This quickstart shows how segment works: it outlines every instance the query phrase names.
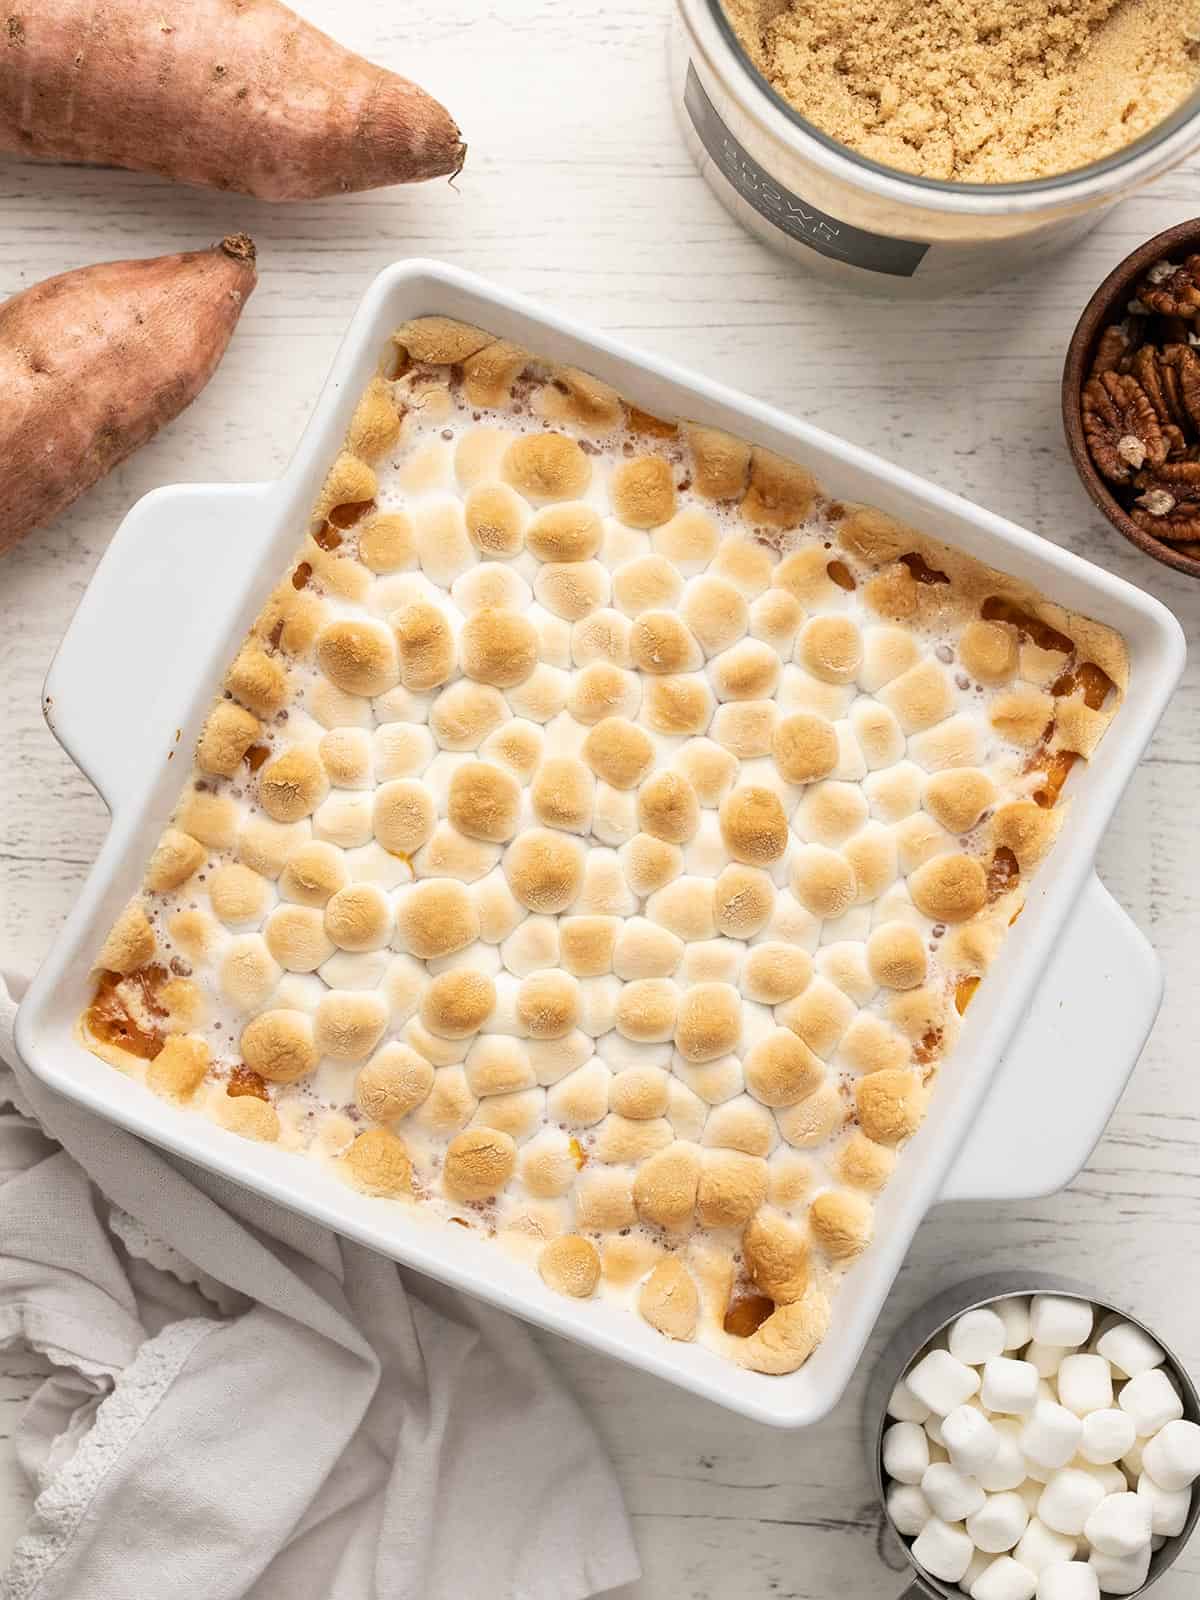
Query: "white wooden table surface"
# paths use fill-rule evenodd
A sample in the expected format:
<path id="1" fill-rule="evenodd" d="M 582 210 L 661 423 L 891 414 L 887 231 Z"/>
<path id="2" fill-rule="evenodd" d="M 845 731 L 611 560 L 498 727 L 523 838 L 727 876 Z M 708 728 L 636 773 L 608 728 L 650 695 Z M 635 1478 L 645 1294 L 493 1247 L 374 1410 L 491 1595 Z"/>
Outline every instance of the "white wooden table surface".
<path id="1" fill-rule="evenodd" d="M 666 90 L 664 45 L 670 0 L 444 0 L 435 8 L 351 0 L 304 0 L 303 11 L 352 45 L 423 82 L 456 112 L 472 150 L 461 182 L 277 210 L 127 174 L 0 163 L 0 295 L 83 262 L 195 246 L 236 228 L 252 232 L 260 247 L 261 282 L 217 378 L 188 414 L 72 511 L 0 563 L 0 966 L 32 968 L 47 946 L 103 839 L 105 810 L 44 729 L 38 691 L 53 650 L 111 532 L 134 499 L 162 482 L 253 479 L 278 472 L 297 438 L 352 308 L 375 271 L 402 255 L 427 254 L 461 264 L 837 431 L 1059 541 L 1153 590 L 1194 634 L 1200 621 L 1200 587 L 1136 555 L 1089 509 L 1067 460 L 1056 411 L 1063 349 L 1080 308 L 1102 275 L 1137 242 L 1200 209 L 1200 163 L 1164 179 L 1108 217 L 1083 245 L 1033 278 L 936 305 L 897 307 L 837 293 L 785 266 L 738 230 L 696 175 L 681 143 Z M 1167 1003 L 1137 1074 L 1085 1175 L 1060 1196 L 983 1215 L 968 1206 L 943 1208 L 922 1228 L 881 1325 L 882 1334 L 935 1289 L 980 1268 L 1028 1264 L 1074 1272 L 1137 1307 L 1200 1373 L 1200 1073 L 1195 1062 L 1193 985 L 1200 939 L 1200 669 L 1192 669 L 1127 797 L 1101 856 L 1105 880 L 1152 938 L 1168 969 Z M 607 1438 L 627 1493 L 647 1574 L 626 1600 L 748 1600 L 885 1596 L 901 1587 L 896 1552 L 883 1540 L 858 1437 L 861 1378 L 831 1420 L 793 1436 L 741 1421 L 669 1387 L 547 1337 L 544 1341 Z M 18 1531 L 29 1501 L 6 1442 L 41 1369 L 35 1359 L 0 1355 L 0 1556 Z M 1156 1591 L 1166 1600 L 1194 1595 L 1200 1572 L 1200 1540 Z"/>

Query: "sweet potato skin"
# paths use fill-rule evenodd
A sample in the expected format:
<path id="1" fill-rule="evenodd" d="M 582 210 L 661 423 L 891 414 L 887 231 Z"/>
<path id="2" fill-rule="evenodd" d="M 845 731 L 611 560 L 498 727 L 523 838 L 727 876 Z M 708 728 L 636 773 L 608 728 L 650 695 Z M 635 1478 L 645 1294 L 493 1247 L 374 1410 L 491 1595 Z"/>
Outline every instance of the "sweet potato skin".
<path id="1" fill-rule="evenodd" d="M 0 556 L 31 530 L 54 517 L 182 411 L 199 394 L 217 366 L 256 280 L 253 243 L 239 234 L 206 251 L 89 266 L 45 280 L 0 305 L 0 450 L 5 492 L 0 524 Z"/>
<path id="2" fill-rule="evenodd" d="M 441 105 L 412 83 L 344 49 L 277 0 L 4 0 L 0 5 L 0 150 L 37 159 L 118 166 L 271 200 L 296 200 L 416 181 L 460 171 L 465 153 L 457 127 Z"/>

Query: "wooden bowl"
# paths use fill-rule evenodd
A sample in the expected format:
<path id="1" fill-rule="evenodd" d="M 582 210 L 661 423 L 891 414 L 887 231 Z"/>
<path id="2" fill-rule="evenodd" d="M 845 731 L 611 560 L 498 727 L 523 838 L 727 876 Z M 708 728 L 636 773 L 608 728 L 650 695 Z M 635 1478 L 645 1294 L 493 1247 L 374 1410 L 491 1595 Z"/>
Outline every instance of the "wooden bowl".
<path id="1" fill-rule="evenodd" d="M 1141 528 L 1131 519 L 1091 460 L 1083 433 L 1081 410 L 1081 391 L 1088 378 L 1099 338 L 1108 326 L 1122 319 L 1126 302 L 1133 297 L 1133 287 L 1158 260 L 1175 259 L 1200 251 L 1200 217 L 1177 225 L 1158 234 L 1127 256 L 1104 280 L 1085 307 L 1067 348 L 1062 383 L 1062 408 L 1065 433 L 1072 460 L 1087 494 L 1111 524 L 1131 543 L 1158 562 L 1200 579 L 1200 557 L 1189 555 Z"/>

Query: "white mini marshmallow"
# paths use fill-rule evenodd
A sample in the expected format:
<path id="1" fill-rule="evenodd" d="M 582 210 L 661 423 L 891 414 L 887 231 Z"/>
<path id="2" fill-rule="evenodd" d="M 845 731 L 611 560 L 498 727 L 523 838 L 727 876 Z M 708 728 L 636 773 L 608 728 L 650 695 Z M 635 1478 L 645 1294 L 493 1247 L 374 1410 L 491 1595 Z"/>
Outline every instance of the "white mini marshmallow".
<path id="1" fill-rule="evenodd" d="M 1063 1359 L 1070 1352 L 1069 1348 L 1032 1341 L 1022 1353 L 1022 1358 L 1035 1366 L 1040 1376 L 1044 1379 L 1054 1377 L 1057 1373 Z"/>
<path id="2" fill-rule="evenodd" d="M 909 1373 L 906 1380 L 912 1393 L 934 1413 L 942 1417 L 976 1394 L 980 1387 L 980 1376 L 969 1366 L 953 1357 L 947 1349 L 933 1349 Z"/>
<path id="3" fill-rule="evenodd" d="M 1085 1464 L 1082 1457 L 1077 1456 L 1072 1464 L 1095 1475 L 1107 1495 L 1128 1492 L 1130 1485 L 1122 1469 L 1114 1463 L 1102 1464 Z"/>
<path id="4" fill-rule="evenodd" d="M 932 1576 L 948 1583 L 957 1583 L 964 1576 L 975 1550 L 972 1540 L 962 1529 L 950 1525 L 936 1517 L 932 1517 L 912 1544 L 912 1556 Z"/>
<path id="5" fill-rule="evenodd" d="M 924 1424 L 926 1433 L 932 1444 L 945 1448 L 943 1425 L 943 1418 L 931 1413 Z"/>
<path id="6" fill-rule="evenodd" d="M 1148 1334 L 1133 1324 L 1119 1320 L 1098 1336 L 1095 1345 L 1096 1352 L 1107 1359 L 1117 1375 L 1132 1378 L 1161 1365 L 1165 1359 L 1165 1352 Z"/>
<path id="7" fill-rule="evenodd" d="M 993 1562 L 995 1558 L 983 1552 L 975 1551 L 965 1573 L 959 1581 L 959 1588 L 969 1596 L 975 1584 Z"/>
<path id="8" fill-rule="evenodd" d="M 1030 1300 L 1023 1297 L 1009 1297 L 995 1302 L 992 1307 L 1005 1326 L 1006 1332 L 1004 1351 L 1008 1352 L 1023 1347 L 1030 1342 L 1032 1336 L 1030 1322 Z"/>
<path id="9" fill-rule="evenodd" d="M 1044 1568 L 1040 1574 L 1036 1594 L 1038 1600 L 1099 1600 L 1100 1589 L 1096 1571 L 1083 1561 L 1072 1561 L 1058 1563 Z"/>
<path id="10" fill-rule="evenodd" d="M 1148 1574 L 1151 1551 L 1148 1541 L 1138 1553 L 1123 1557 L 1106 1556 L 1100 1551 L 1092 1550 L 1089 1557 L 1089 1563 L 1098 1579 L 1100 1590 L 1107 1594 L 1120 1595 L 1131 1595 L 1142 1587 Z"/>
<path id="11" fill-rule="evenodd" d="M 1044 1483 L 1030 1476 L 1020 1485 L 1016 1491 L 1021 1497 L 1031 1518 L 1035 1516 L 1041 1493 L 1044 1487 Z"/>
<path id="12" fill-rule="evenodd" d="M 949 1329 L 948 1346 L 951 1354 L 968 1365 L 980 1366 L 991 1357 L 1001 1355 L 1005 1349 L 1006 1331 L 1004 1323 L 994 1310 L 984 1307 L 968 1311 L 955 1320 Z"/>
<path id="13" fill-rule="evenodd" d="M 1112 1374 L 1107 1361 L 1099 1355 L 1084 1352 L 1068 1355 L 1062 1360 L 1057 1377 L 1057 1387 L 1061 1404 L 1081 1417 L 1094 1410 L 1109 1408 L 1113 1403 Z"/>
<path id="14" fill-rule="evenodd" d="M 1064 1467 L 1076 1454 L 1083 1432 L 1083 1423 L 1077 1415 L 1060 1404 L 1039 1399 L 1021 1431 L 1020 1447 L 1025 1459 L 1037 1467 L 1051 1471 Z"/>
<path id="15" fill-rule="evenodd" d="M 933 1513 L 945 1522 L 959 1522 L 965 1520 L 983 1507 L 986 1501 L 985 1493 L 975 1480 L 964 1473 L 950 1462 L 932 1462 L 923 1475 L 920 1487 Z"/>
<path id="16" fill-rule="evenodd" d="M 1028 1466 L 1020 1448 L 1021 1425 L 1015 1419 L 999 1417 L 991 1420 L 999 1438 L 998 1450 L 988 1465 L 976 1474 L 981 1485 L 990 1492 L 1002 1492 L 1018 1489 L 1028 1476 Z"/>
<path id="17" fill-rule="evenodd" d="M 1142 1448 L 1143 1469 L 1160 1488 L 1172 1492 L 1188 1488 L 1200 1475 L 1200 1426 L 1191 1421 L 1171 1420 Z"/>
<path id="18" fill-rule="evenodd" d="M 968 1591 L 973 1600 L 1034 1600 L 1037 1582 L 1036 1574 L 1008 1555 L 1001 1555 L 990 1563 L 987 1569 L 974 1583 Z"/>
<path id="19" fill-rule="evenodd" d="M 1122 1388 L 1118 1402 L 1121 1408 L 1133 1418 L 1137 1435 L 1142 1438 L 1155 1434 L 1169 1423 L 1183 1416 L 1183 1407 L 1178 1393 L 1162 1369 L 1150 1369 L 1129 1380 Z"/>
<path id="20" fill-rule="evenodd" d="M 921 1426 L 910 1422 L 896 1422 L 884 1432 L 882 1444 L 882 1461 L 887 1474 L 895 1481 L 907 1484 L 919 1484 L 930 1463 L 928 1440 Z"/>
<path id="21" fill-rule="evenodd" d="M 952 1528 L 949 1522 L 942 1522 L 941 1517 L 930 1517 L 912 1545 L 912 1554 L 926 1572 L 948 1584 L 956 1584 L 966 1571 L 974 1554 L 974 1547 L 969 1536 L 960 1528 Z"/>
<path id="22" fill-rule="evenodd" d="M 1134 1555 L 1149 1543 L 1152 1533 L 1152 1508 L 1148 1498 L 1128 1491 L 1107 1495 L 1088 1518 L 1084 1530 L 1084 1535 L 1093 1548 L 1108 1556 L 1121 1557 Z"/>
<path id="23" fill-rule="evenodd" d="M 897 1531 L 903 1536 L 914 1537 L 920 1533 L 932 1515 L 932 1510 L 921 1488 L 916 1485 L 893 1483 L 888 1489 L 886 1503 L 888 1514 Z"/>
<path id="24" fill-rule="evenodd" d="M 1120 1464 L 1128 1476 L 1135 1480 L 1144 1471 L 1143 1453 L 1146 1440 L 1135 1439 L 1134 1445 L 1122 1456 Z"/>
<path id="25" fill-rule="evenodd" d="M 1018 1493 L 1010 1491 L 989 1495 L 983 1506 L 966 1519 L 967 1531 L 977 1547 L 986 1552 L 996 1554 L 1011 1550 L 1021 1538 L 1029 1522 L 1029 1513 L 1024 1501 Z"/>
<path id="26" fill-rule="evenodd" d="M 1136 1428 L 1133 1417 L 1119 1408 L 1104 1408 L 1090 1413 L 1083 1419 L 1079 1453 L 1087 1462 L 1095 1464 L 1115 1463 L 1135 1444 Z"/>
<path id="27" fill-rule="evenodd" d="M 893 1388 L 887 1407 L 887 1415 L 894 1420 L 922 1424 L 931 1416 L 930 1409 L 915 1397 L 903 1378 Z"/>
<path id="28" fill-rule="evenodd" d="M 1053 1531 L 1034 1514 L 1014 1551 L 1015 1558 L 1037 1574 L 1052 1564 L 1068 1562 L 1074 1559 L 1078 1546 L 1075 1539 Z"/>
<path id="29" fill-rule="evenodd" d="M 996 1456 L 1000 1443 L 996 1429 L 980 1408 L 969 1403 L 956 1408 L 941 1420 L 942 1442 L 947 1450 L 951 1460 L 961 1471 L 976 1474 L 985 1468 Z"/>
<path id="30" fill-rule="evenodd" d="M 1190 1510 L 1192 1495 L 1190 1487 L 1170 1491 L 1162 1488 L 1144 1471 L 1137 1479 L 1136 1494 L 1148 1501 L 1151 1511 L 1151 1527 L 1153 1536 L 1175 1536 L 1182 1532 Z"/>
<path id="31" fill-rule="evenodd" d="M 1030 1307 L 1030 1323 L 1033 1340 L 1040 1344 L 1073 1348 L 1085 1345 L 1091 1335 L 1094 1321 L 1094 1308 L 1088 1301 L 1051 1294 L 1040 1294 L 1033 1297 Z"/>
<path id="32" fill-rule="evenodd" d="M 1037 1370 L 1030 1362 L 997 1355 L 984 1364 L 981 1399 L 988 1411 L 1021 1415 L 1031 1412 L 1036 1404 L 1039 1376 Z"/>
<path id="33" fill-rule="evenodd" d="M 1072 1467 L 1066 1467 L 1053 1474 L 1042 1493 L 1037 1514 L 1041 1521 L 1054 1531 L 1071 1536 L 1080 1535 L 1088 1518 L 1105 1497 L 1104 1486 L 1095 1473 Z"/>

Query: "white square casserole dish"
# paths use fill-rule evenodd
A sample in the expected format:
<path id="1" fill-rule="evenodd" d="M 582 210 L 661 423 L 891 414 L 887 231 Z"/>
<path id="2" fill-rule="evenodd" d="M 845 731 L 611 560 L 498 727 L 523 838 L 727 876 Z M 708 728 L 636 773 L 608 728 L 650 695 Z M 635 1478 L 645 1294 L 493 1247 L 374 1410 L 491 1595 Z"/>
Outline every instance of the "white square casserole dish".
<path id="1" fill-rule="evenodd" d="M 449 267 L 412 261 L 385 271 L 366 293 L 292 464 L 277 484 L 165 488 L 145 498 L 126 518 L 96 574 L 49 674 L 45 709 L 50 726 L 110 805 L 113 826 L 78 902 L 20 1011 L 16 1038 L 24 1061 L 52 1087 L 130 1129 L 423 1271 L 754 1418 L 789 1427 L 815 1422 L 841 1395 L 923 1213 L 939 1198 L 996 1198 L 1045 1192 L 1073 1177 L 1101 1131 L 1157 1010 L 1161 982 L 1152 952 L 1096 882 L 1091 868 L 1099 839 L 1182 671 L 1185 643 L 1174 617 L 1150 597 L 1048 543 L 801 422 L 579 328 Z M 361 1195 L 300 1157 L 245 1141 L 114 1073 L 74 1040 L 74 1021 L 86 1001 L 89 964 L 110 922 L 138 884 L 148 841 L 157 837 L 176 800 L 181 775 L 175 751 L 190 749 L 226 665 L 290 554 L 357 401 L 396 325 L 431 312 L 477 324 L 540 354 L 593 372 L 648 411 L 705 422 L 803 461 L 833 496 L 870 503 L 1122 632 L 1131 651 L 1130 689 L 1096 760 L 1072 780 L 1072 819 L 1031 887 L 1020 940 L 1010 941 L 968 1016 L 951 1068 L 943 1074 L 928 1116 L 878 1207 L 875 1242 L 843 1283 L 829 1336 L 800 1371 L 785 1378 L 751 1373 L 702 1348 L 672 1343 L 612 1303 L 567 1301 L 546 1288 L 533 1271 L 478 1238 L 407 1207 Z M 1033 1131 L 1017 1113 L 1036 1075 L 1044 1114 Z M 1022 1040 L 998 1077 L 1001 1058 L 1022 1022 Z"/>

